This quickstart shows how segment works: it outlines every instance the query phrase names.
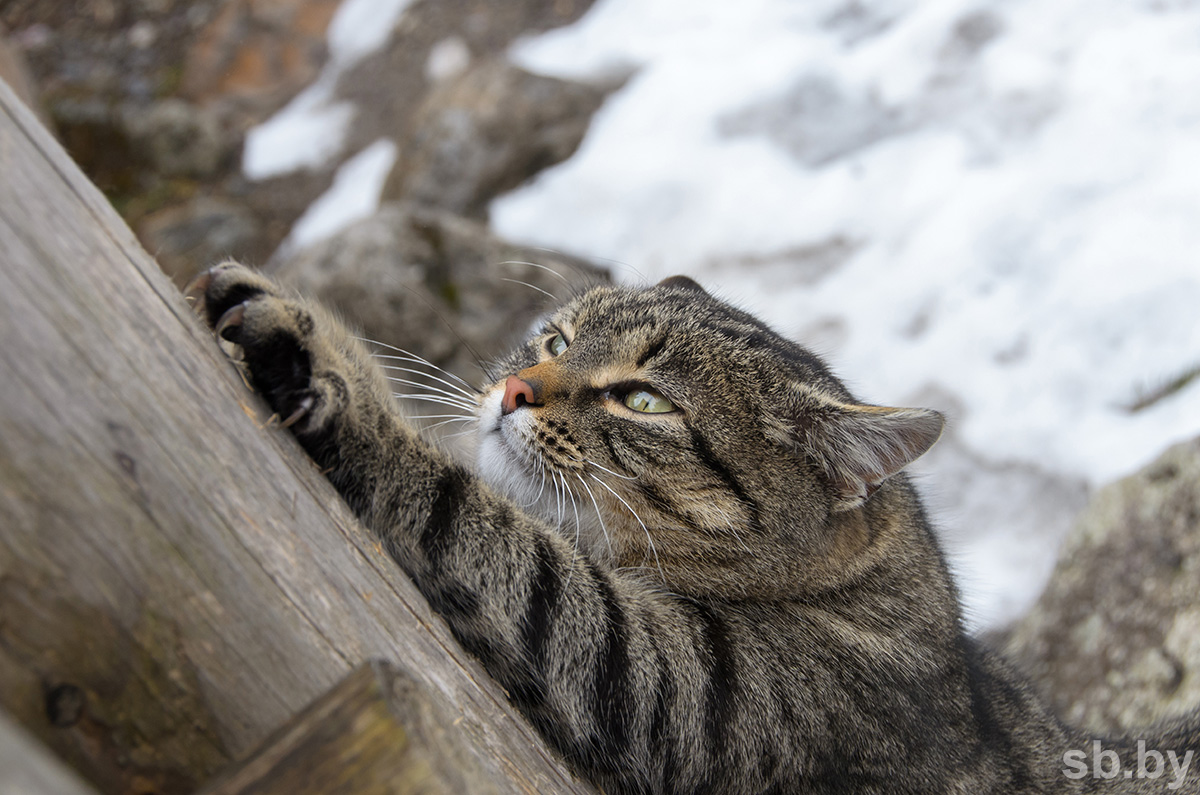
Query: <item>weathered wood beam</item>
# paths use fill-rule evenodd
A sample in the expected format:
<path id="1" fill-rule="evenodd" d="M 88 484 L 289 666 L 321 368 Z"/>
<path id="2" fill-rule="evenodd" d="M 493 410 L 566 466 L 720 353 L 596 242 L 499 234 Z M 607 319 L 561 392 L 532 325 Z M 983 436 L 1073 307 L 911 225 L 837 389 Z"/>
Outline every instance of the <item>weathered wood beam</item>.
<path id="1" fill-rule="evenodd" d="M 453 725 L 456 711 L 431 692 L 418 686 L 409 675 L 378 661 L 361 666 L 329 692 L 290 721 L 243 762 L 206 786 L 198 795 L 327 795 L 332 792 L 358 795 L 463 795 L 485 795 L 498 791 Z"/>
<path id="2" fill-rule="evenodd" d="M 189 793 L 371 657 L 400 661 L 428 689 L 459 709 L 454 721 L 499 792 L 582 792 L 474 660 L 461 650 L 409 581 L 359 525 L 288 434 L 266 424 L 267 413 L 111 207 L 8 88 L 0 84 L 0 569 L 0 706 L 103 793 Z"/>

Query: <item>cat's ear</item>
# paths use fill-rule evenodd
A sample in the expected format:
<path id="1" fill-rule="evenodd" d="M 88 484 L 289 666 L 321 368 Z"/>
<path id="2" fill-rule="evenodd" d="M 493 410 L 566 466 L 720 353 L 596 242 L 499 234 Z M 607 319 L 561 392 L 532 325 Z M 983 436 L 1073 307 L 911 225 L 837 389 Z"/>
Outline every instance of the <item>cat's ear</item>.
<path id="1" fill-rule="evenodd" d="M 835 510 L 847 510 L 862 504 L 887 479 L 924 454 L 940 437 L 945 422 L 942 414 L 931 409 L 881 407 L 845 403 L 810 389 L 801 389 L 798 395 L 798 404 L 793 412 L 792 438 L 802 449 L 821 464 L 835 493 Z"/>
<path id="2" fill-rule="evenodd" d="M 703 287 L 689 277 L 682 275 L 675 275 L 662 280 L 658 284 L 658 286 L 674 289 L 686 290 L 707 295 Z"/>

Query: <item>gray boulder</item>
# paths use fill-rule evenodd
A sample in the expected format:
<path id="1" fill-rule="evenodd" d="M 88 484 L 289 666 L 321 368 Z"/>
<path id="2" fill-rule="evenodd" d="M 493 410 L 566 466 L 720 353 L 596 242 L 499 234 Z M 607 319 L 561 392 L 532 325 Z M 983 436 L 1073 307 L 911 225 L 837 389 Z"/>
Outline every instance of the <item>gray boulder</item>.
<path id="1" fill-rule="evenodd" d="M 1067 722 L 1096 731 L 1127 731 L 1200 707 L 1200 439 L 1174 446 L 1146 468 L 1097 492 L 1063 545 L 1052 579 L 1032 611 L 1009 631 L 1005 649 L 1034 679 Z"/>
<path id="2" fill-rule="evenodd" d="M 607 273 L 567 255 L 511 244 L 491 234 L 482 223 L 417 204 L 386 204 L 373 215 L 273 266 L 273 273 L 288 283 L 334 307 L 369 339 L 410 350 L 477 383 L 480 375 L 479 363 L 504 353 L 537 316 L 562 297 L 586 285 L 609 279 Z"/>
<path id="3" fill-rule="evenodd" d="M 221 166 L 231 159 L 240 141 L 224 134 L 220 120 L 215 112 L 176 98 L 169 98 L 145 107 L 131 106 L 122 114 L 125 132 L 134 147 L 146 158 L 154 171 L 162 176 L 204 178 L 213 177 Z"/>
<path id="4" fill-rule="evenodd" d="M 607 89 L 528 73 L 499 58 L 477 63 L 460 74 L 436 84 L 408 124 L 410 130 L 399 139 L 401 155 L 386 184 L 384 200 L 412 200 L 475 217 L 484 218 L 488 202 L 502 192 L 513 189 L 543 169 L 566 159 L 578 148 L 593 115 L 607 94 Z"/>
<path id="5" fill-rule="evenodd" d="M 233 200 L 203 196 L 153 212 L 137 225 L 138 234 L 148 250 L 153 252 L 161 268 L 180 286 L 185 285 L 203 269 L 223 259 L 232 258 L 250 262 L 261 260 L 265 255 L 261 241 L 261 224 L 248 208 Z"/>

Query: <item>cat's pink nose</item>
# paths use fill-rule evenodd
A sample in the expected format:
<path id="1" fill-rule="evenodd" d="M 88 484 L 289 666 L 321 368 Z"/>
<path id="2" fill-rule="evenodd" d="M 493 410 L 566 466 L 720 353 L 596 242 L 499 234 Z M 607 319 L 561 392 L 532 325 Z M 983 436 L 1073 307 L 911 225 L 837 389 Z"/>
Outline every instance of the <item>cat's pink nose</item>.
<path id="1" fill-rule="evenodd" d="M 504 394 L 501 403 L 502 415 L 507 415 L 524 405 L 532 405 L 536 403 L 536 396 L 533 386 L 527 382 L 515 376 L 509 376 L 506 381 Z"/>

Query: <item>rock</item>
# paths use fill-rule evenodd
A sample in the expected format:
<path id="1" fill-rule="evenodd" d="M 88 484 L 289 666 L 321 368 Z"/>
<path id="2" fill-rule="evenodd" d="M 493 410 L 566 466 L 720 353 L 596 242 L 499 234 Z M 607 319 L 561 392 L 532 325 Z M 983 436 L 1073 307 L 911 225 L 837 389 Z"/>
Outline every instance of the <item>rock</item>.
<path id="1" fill-rule="evenodd" d="M 380 137 L 387 136 L 402 146 L 416 135 L 422 108 L 434 108 L 429 96 L 436 92 L 449 97 L 451 84 L 463 80 L 467 72 L 481 64 L 491 64 L 503 59 L 516 39 L 577 21 L 592 4 L 593 0 L 511 0 L 501 3 L 490 0 L 443 0 L 408 5 L 385 48 L 357 63 L 338 80 L 337 99 L 354 104 L 357 113 L 343 151 L 350 153 L 360 151 Z"/>
<path id="2" fill-rule="evenodd" d="M 195 37 L 185 54 L 180 91 L 183 96 L 198 104 L 221 103 L 229 113 L 236 107 L 237 127 L 243 132 L 251 125 L 262 121 L 315 79 L 328 54 L 325 39 L 326 30 L 340 0 L 230 0 L 221 6 Z"/>
<path id="3" fill-rule="evenodd" d="M 1063 545 L 1052 580 L 1031 612 L 1010 630 L 1005 649 L 1033 678 L 1066 721 L 1098 732 L 1130 730 L 1200 706 L 1200 439 L 1174 446 L 1143 470 L 1098 492 Z"/>
<path id="4" fill-rule="evenodd" d="M 132 225 L 138 225 L 146 214 L 196 195 L 195 180 L 205 180 L 211 188 L 235 165 L 240 133 L 227 123 L 218 103 L 210 105 L 185 100 L 179 93 L 185 56 L 200 29 L 232 0 L 115 0 L 65 4 L 42 0 L 13 0 L 0 5 L 0 14 L 26 51 L 34 80 L 67 150 Z"/>
<path id="5" fill-rule="evenodd" d="M 410 350 L 477 383 L 479 379 L 478 360 L 496 357 L 525 332 L 530 322 L 552 302 L 549 294 L 562 297 L 580 286 L 609 278 L 606 273 L 571 257 L 509 244 L 489 233 L 481 223 L 428 207 L 395 203 L 385 205 L 374 215 L 274 266 L 275 274 L 308 295 L 314 295 L 352 321 L 367 338 Z"/>
<path id="6" fill-rule="evenodd" d="M 593 0 L 451 0 L 409 4 L 384 47 L 340 72 L 333 101 L 352 104 L 356 115 L 338 156 L 321 166 L 263 180 L 247 180 L 237 156 L 247 130 L 265 121 L 321 76 L 331 57 L 325 34 L 342 0 L 100 0 L 76 4 L 45 0 L 6 0 L 0 4 L 0 19 L 27 57 L 34 81 L 67 149 L 133 227 L 171 238 L 189 238 L 198 226 L 182 220 L 195 196 L 223 197 L 249 208 L 261 234 L 253 250 L 272 250 L 313 202 L 328 190 L 342 161 L 383 138 L 414 147 L 397 194 L 481 215 L 489 196 L 528 177 L 533 170 L 563 157 L 576 146 L 594 103 L 582 103 L 583 119 L 570 120 L 543 110 L 529 111 L 538 128 L 525 127 L 487 107 L 481 91 L 491 91 L 503 77 L 509 102 L 571 102 L 596 92 L 517 74 L 510 66 L 494 77 L 472 71 L 503 56 L 517 37 L 575 21 Z M 161 248 L 163 264 L 176 274 L 192 267 L 188 258 L 175 262 L 176 247 Z M 489 138 L 506 126 L 526 139 L 518 148 Z"/>
<path id="7" fill-rule="evenodd" d="M 401 155 L 382 193 L 385 200 L 412 200 L 474 217 L 485 217 L 487 204 L 494 197 L 521 184 L 542 169 L 566 159 L 577 149 L 595 112 L 608 92 L 598 87 L 530 74 L 499 58 L 477 63 L 437 83 L 409 124 L 410 132 L 398 138 Z"/>
<path id="8" fill-rule="evenodd" d="M 191 201 L 157 211 L 146 218 L 138 226 L 139 237 L 147 250 L 153 253 L 163 270 L 181 287 L 186 284 L 203 269 L 225 258 L 235 258 L 247 262 L 262 261 L 264 254 L 260 242 L 261 226 L 250 210 L 234 201 L 207 197 L 201 197 Z"/>
<path id="9" fill-rule="evenodd" d="M 127 136 L 159 175 L 167 177 L 185 176 L 196 178 L 212 177 L 223 163 L 233 155 L 237 141 L 228 139 L 223 135 L 220 122 L 214 113 L 177 98 L 170 98 L 144 108 L 131 108 L 122 116 Z"/>
<path id="10" fill-rule="evenodd" d="M 101 97 L 85 94 L 79 98 L 65 97 L 54 100 L 51 106 L 51 114 L 60 139 L 72 158 L 84 168 L 89 177 L 108 198 L 116 203 L 128 196 L 139 192 L 142 180 L 141 168 L 138 157 L 112 104 Z"/>
<path id="11" fill-rule="evenodd" d="M 355 117 L 340 157 L 318 167 L 255 182 L 242 175 L 238 155 L 247 129 L 267 119 L 321 74 L 330 57 L 325 34 L 341 0 L 105 0 L 74 5 L 47 0 L 8 0 L 0 5 L 0 19 L 25 54 L 45 104 L 69 152 L 176 279 L 193 271 L 201 260 L 233 255 L 260 261 L 281 242 L 312 202 L 327 191 L 342 160 L 385 137 L 406 148 L 395 194 L 482 217 L 489 198 L 572 152 L 604 91 L 533 76 L 500 62 L 515 38 L 577 20 L 593 0 L 517 0 L 501 4 L 480 0 L 447 0 L 409 5 L 385 47 L 340 73 L 335 100 L 355 106 Z M 216 236 L 211 242 L 199 239 L 206 229 Z"/>

